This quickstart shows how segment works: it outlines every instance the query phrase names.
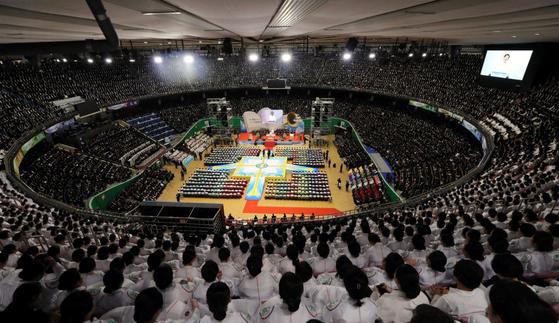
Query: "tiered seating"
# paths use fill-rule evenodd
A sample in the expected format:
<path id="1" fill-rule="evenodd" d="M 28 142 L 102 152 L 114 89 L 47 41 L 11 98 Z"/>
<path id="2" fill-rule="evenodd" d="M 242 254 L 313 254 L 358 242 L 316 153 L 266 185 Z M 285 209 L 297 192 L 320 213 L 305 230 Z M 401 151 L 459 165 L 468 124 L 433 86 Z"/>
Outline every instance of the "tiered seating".
<path id="1" fill-rule="evenodd" d="M 363 148 L 354 141 L 350 136 L 337 135 L 334 142 L 337 148 L 339 154 L 348 168 L 354 168 L 365 165 L 369 164 L 371 160 L 367 153 L 363 149 Z"/>
<path id="2" fill-rule="evenodd" d="M 166 122 L 160 118 L 159 114 L 155 113 L 150 113 L 145 115 L 127 120 L 128 124 L 137 129 L 149 137 L 154 139 L 160 142 L 164 142 L 166 138 L 176 135 L 175 129 L 170 128 Z"/>
<path id="3" fill-rule="evenodd" d="M 228 164 L 237 162 L 244 156 L 259 156 L 261 152 L 260 148 L 237 147 L 218 147 L 213 150 L 213 152 L 205 159 L 204 163 L 206 166 L 210 166 Z"/>
<path id="4" fill-rule="evenodd" d="M 293 164 L 298 165 L 312 167 L 324 167 L 324 157 L 322 153 L 321 149 L 313 149 L 293 147 L 277 147 L 274 152 L 274 155 L 280 157 L 287 157 L 289 161 L 291 159 Z"/>
<path id="5" fill-rule="evenodd" d="M 158 150 L 160 147 L 133 129 L 114 124 L 109 128 L 99 133 L 90 136 L 83 139 L 82 150 L 91 155 L 124 165 L 133 166 L 140 163 L 146 158 Z"/>
<path id="6" fill-rule="evenodd" d="M 380 202 L 385 200 L 383 196 L 382 186 L 382 182 L 376 169 L 372 163 L 371 164 L 355 168 L 349 170 L 349 181 L 352 192 L 354 202 L 357 205 L 365 204 L 375 202 Z"/>
<path id="7" fill-rule="evenodd" d="M 179 194 L 184 197 L 197 197 L 220 198 L 241 198 L 249 180 L 243 179 L 231 179 L 229 173 L 225 171 L 217 171 L 202 169 L 197 169 L 187 182 L 183 185 L 179 191 Z"/>
<path id="8" fill-rule="evenodd" d="M 293 173 L 291 180 L 268 180 L 265 192 L 265 198 L 270 199 L 295 200 L 328 201 L 331 200 L 331 193 L 329 188 L 327 174 L 325 173 Z"/>
<path id="9" fill-rule="evenodd" d="M 109 206 L 108 210 L 119 212 L 128 212 L 135 208 L 140 202 L 148 200 L 156 200 L 163 191 L 168 183 L 172 180 L 174 176 L 171 172 L 161 169 L 146 170 L 131 186 L 119 193 Z"/>
<path id="10" fill-rule="evenodd" d="M 103 190 L 110 184 L 123 181 L 132 175 L 131 171 L 128 169 L 85 154 L 74 154 L 58 148 L 52 148 L 37 159 L 31 162 L 29 166 L 23 169 L 21 176 L 24 181 L 37 192 L 47 195 L 54 199 L 78 206 L 83 206 L 86 199 Z"/>

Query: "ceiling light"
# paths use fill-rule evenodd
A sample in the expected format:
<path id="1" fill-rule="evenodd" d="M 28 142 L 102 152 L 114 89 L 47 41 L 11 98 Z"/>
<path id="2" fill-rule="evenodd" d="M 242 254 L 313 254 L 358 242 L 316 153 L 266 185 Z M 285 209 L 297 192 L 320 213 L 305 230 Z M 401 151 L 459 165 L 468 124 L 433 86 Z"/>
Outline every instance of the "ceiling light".
<path id="1" fill-rule="evenodd" d="M 491 32 L 495 33 L 499 33 L 502 31 L 498 30 L 495 30 Z"/>
<path id="2" fill-rule="evenodd" d="M 56 62 L 60 62 L 60 59 L 56 58 L 58 59 L 55 59 Z"/>
<path id="3" fill-rule="evenodd" d="M 91 58 L 87 58 L 87 62 L 90 64 L 94 63 L 94 60 Z"/>
<path id="4" fill-rule="evenodd" d="M 512 35 L 512 38 L 517 38 L 517 36 L 516 35 Z"/>
<path id="5" fill-rule="evenodd" d="M 427 53 L 425 51 L 422 55 L 423 58 L 427 57 Z"/>
<path id="6" fill-rule="evenodd" d="M 347 52 L 345 52 L 342 57 L 344 61 L 345 59 L 346 61 L 351 59 L 352 56 L 351 53 Z"/>
<path id="7" fill-rule="evenodd" d="M 219 41 L 218 40 L 218 44 L 221 44 L 223 42 Z"/>
<path id="8" fill-rule="evenodd" d="M 443 53 L 439 53 L 439 56 L 443 56 Z"/>
<path id="9" fill-rule="evenodd" d="M 106 59 L 105 57 L 105 61 L 107 64 L 111 64 L 113 62 L 112 58 L 108 57 Z"/>
<path id="10" fill-rule="evenodd" d="M 218 57 L 217 59 L 218 61 L 222 61 L 225 59 L 222 57 Z"/>
<path id="11" fill-rule="evenodd" d="M 261 43 L 265 40 L 260 39 L 259 42 Z"/>
<path id="12" fill-rule="evenodd" d="M 183 61 L 188 64 L 190 64 L 194 62 L 194 57 L 192 55 L 188 54 L 183 57 Z"/>
<path id="13" fill-rule="evenodd" d="M 410 57 L 410 58 L 414 56 L 414 54 L 412 53 L 410 53 L 409 52 L 408 57 Z"/>
<path id="14" fill-rule="evenodd" d="M 65 63 L 68 61 L 66 60 L 68 59 L 64 58 L 61 60 Z"/>
<path id="15" fill-rule="evenodd" d="M 170 45 L 171 43 L 171 41 L 167 41 L 169 42 L 166 44 Z"/>
<path id="16" fill-rule="evenodd" d="M 369 59 L 375 59 L 376 58 L 376 54 L 374 53 L 370 53 L 369 55 Z"/>
<path id="17" fill-rule="evenodd" d="M 286 62 L 286 63 L 291 61 L 292 57 L 293 56 L 289 53 L 285 53 L 281 55 L 281 58 L 282 62 Z"/>
<path id="18" fill-rule="evenodd" d="M 142 42 L 145 44 L 148 44 L 148 42 L 146 41 Z"/>
<path id="19" fill-rule="evenodd" d="M 202 40 L 199 40 L 198 43 L 201 44 L 202 44 Z"/>
<path id="20" fill-rule="evenodd" d="M 259 57 L 258 58 L 258 54 L 254 53 L 251 53 L 248 57 L 249 61 L 254 62 L 256 62 L 257 61 Z"/>
<path id="21" fill-rule="evenodd" d="M 129 60 L 130 63 L 134 63 L 135 61 L 136 60 L 132 58 L 130 59 Z"/>
<path id="22" fill-rule="evenodd" d="M 536 36 L 540 36 L 542 34 L 538 33 L 533 34 Z"/>
<path id="23" fill-rule="evenodd" d="M 142 15 L 148 16 L 165 15 L 179 15 L 182 13 L 179 11 L 165 11 L 161 12 L 142 12 Z"/>
<path id="24" fill-rule="evenodd" d="M 160 56 L 154 56 L 154 62 L 157 64 L 161 64 L 163 61 L 162 57 Z"/>

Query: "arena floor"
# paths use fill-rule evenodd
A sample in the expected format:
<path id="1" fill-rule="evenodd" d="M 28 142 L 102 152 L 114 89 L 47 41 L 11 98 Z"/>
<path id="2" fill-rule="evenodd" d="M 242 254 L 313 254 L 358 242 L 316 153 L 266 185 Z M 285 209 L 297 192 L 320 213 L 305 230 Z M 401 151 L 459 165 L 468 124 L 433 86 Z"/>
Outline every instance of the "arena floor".
<path id="1" fill-rule="evenodd" d="M 347 169 L 344 168 L 342 173 L 339 172 L 339 167 L 341 160 L 333 143 L 334 136 L 328 136 L 328 147 L 323 147 L 323 150 L 329 149 L 329 154 L 332 164 L 331 168 L 326 167 L 320 170 L 327 172 L 330 188 L 332 195 L 332 201 L 318 201 L 276 200 L 263 198 L 258 201 L 249 201 L 244 198 L 238 199 L 189 198 L 181 198 L 181 202 L 223 203 L 226 216 L 232 214 L 235 218 L 242 219 L 253 219 L 256 214 L 260 219 L 265 213 L 269 218 L 273 213 L 278 217 L 282 217 L 285 212 L 289 218 L 292 214 L 300 215 L 303 212 L 306 216 L 311 214 L 320 215 L 340 214 L 342 212 L 355 209 L 355 205 L 350 191 L 345 192 L 345 183 L 348 177 Z M 188 164 L 187 173 L 184 180 L 181 180 L 180 173 L 180 169 L 170 165 L 164 167 L 175 175 L 174 179 L 170 182 L 160 196 L 159 201 L 176 201 L 176 194 L 183 183 L 196 168 L 205 168 L 203 161 L 196 160 Z M 342 179 L 342 189 L 338 189 L 337 184 L 338 177 Z M 336 169 L 332 166 L 336 164 Z"/>

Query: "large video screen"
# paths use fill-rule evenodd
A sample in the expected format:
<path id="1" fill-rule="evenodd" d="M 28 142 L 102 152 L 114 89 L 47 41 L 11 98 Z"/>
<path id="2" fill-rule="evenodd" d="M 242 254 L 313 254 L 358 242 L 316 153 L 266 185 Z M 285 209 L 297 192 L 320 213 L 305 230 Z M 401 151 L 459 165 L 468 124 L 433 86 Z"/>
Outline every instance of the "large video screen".
<path id="1" fill-rule="evenodd" d="M 484 62 L 481 71 L 481 75 L 485 76 L 522 81 L 534 50 L 487 50 Z"/>

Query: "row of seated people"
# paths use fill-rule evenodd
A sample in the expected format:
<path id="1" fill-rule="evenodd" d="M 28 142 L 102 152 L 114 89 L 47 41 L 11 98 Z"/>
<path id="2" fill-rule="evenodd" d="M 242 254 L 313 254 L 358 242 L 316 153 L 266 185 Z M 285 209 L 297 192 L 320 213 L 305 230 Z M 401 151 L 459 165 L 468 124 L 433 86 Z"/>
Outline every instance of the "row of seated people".
<path id="1" fill-rule="evenodd" d="M 342 159 L 345 165 L 349 168 L 354 168 L 369 164 L 371 160 L 367 153 L 363 151 L 362 147 L 353 140 L 351 136 L 347 135 L 339 135 L 337 134 L 334 142 L 337 148 L 338 154 Z"/>
<path id="2" fill-rule="evenodd" d="M 84 152 L 112 162 L 124 164 L 127 158 L 152 144 L 150 140 L 131 128 L 122 126 L 118 124 L 114 124 L 102 131 L 89 136 L 82 136 L 80 149 Z"/>
<path id="3" fill-rule="evenodd" d="M 129 187 L 119 193 L 109 205 L 108 210 L 116 212 L 126 213 L 132 210 L 144 201 L 157 200 L 168 184 L 175 177 L 172 173 L 163 169 L 153 168 L 143 172 L 137 180 Z"/>
<path id="4" fill-rule="evenodd" d="M 203 169 L 196 169 L 189 179 L 183 185 L 177 194 L 184 197 L 198 197 L 221 198 L 241 198 L 249 181 L 245 179 L 231 179 L 228 171 L 219 171 Z"/>
<path id="5" fill-rule="evenodd" d="M 259 156 L 261 153 L 261 149 L 257 148 L 243 147 L 217 147 L 212 150 L 210 154 L 204 161 L 204 165 L 209 166 L 228 164 L 238 162 L 242 157 L 247 156 Z"/>
<path id="6" fill-rule="evenodd" d="M 318 173 L 294 172 L 290 180 L 268 180 L 266 185 L 265 194 L 265 198 L 270 199 L 293 200 L 329 201 L 331 201 L 332 198 L 326 173 Z"/>
<path id="7" fill-rule="evenodd" d="M 130 169 L 110 163 L 87 154 L 69 152 L 61 148 L 51 146 L 46 148 L 47 150 L 36 159 L 28 162 L 28 165 L 21 170 L 21 179 L 36 192 L 46 195 L 54 199 L 73 205 L 83 207 L 86 199 L 103 190 L 112 183 L 121 182 L 129 178 L 132 174 Z"/>
<path id="8" fill-rule="evenodd" d="M 309 223 L 304 226 L 280 225 L 261 227 L 244 227 L 224 235 L 186 234 L 163 232 L 157 235 L 135 231 L 116 234 L 110 231 L 91 239 L 91 233 L 69 223 L 72 240 L 67 240 L 68 232 L 55 226 L 44 227 L 31 220 L 31 225 L 2 223 L 0 262 L 0 315 L 35 317 L 50 323 L 46 313 L 64 318 L 70 316 L 83 321 L 97 318 L 119 322 L 147 322 L 173 320 L 192 322 L 231 319 L 240 322 L 283 322 L 290 319 L 303 323 L 315 318 L 323 322 L 362 322 L 364 316 L 374 321 L 406 323 L 414 319 L 416 308 L 423 304 L 452 321 L 487 323 L 501 309 L 486 309 L 498 300 L 510 302 L 530 296 L 541 309 L 527 312 L 542 322 L 557 322 L 557 315 L 551 307 L 559 302 L 555 245 L 559 245 L 558 215 L 553 213 L 540 218 L 529 212 L 515 212 L 510 216 L 492 209 L 487 215 L 411 213 L 377 215 L 351 220 L 343 219 L 320 224 Z M 146 293 L 155 293 L 160 301 L 148 320 L 139 320 L 137 303 L 144 299 Z M 37 236 L 22 234 L 20 230 L 39 230 L 49 246 L 46 252 L 39 251 Z M 20 295 L 30 284 L 35 284 L 29 301 Z M 220 307 L 213 300 L 214 293 L 227 295 L 219 299 Z M 29 219 L 42 219 L 43 215 L 37 214 Z M 523 322 L 530 322 L 529 316 L 521 316 Z M 523 227 L 522 233 L 514 230 L 516 226 Z M 507 293 L 495 295 L 503 288 Z"/>
<path id="9" fill-rule="evenodd" d="M 381 202 L 385 200 L 383 186 L 383 184 L 373 163 L 356 168 L 350 169 L 348 172 L 349 182 L 352 193 L 353 199 L 356 205 L 366 204 L 376 202 Z"/>
<path id="10" fill-rule="evenodd" d="M 194 136 L 186 140 L 181 144 L 180 149 L 188 153 L 192 153 L 197 154 L 203 153 L 211 144 L 212 138 L 205 133 L 200 132 Z"/>
<path id="11" fill-rule="evenodd" d="M 312 167 L 324 167 L 325 163 L 323 154 L 321 149 L 315 149 L 287 147 L 277 147 L 274 152 L 274 155 L 278 157 L 286 157 L 291 160 L 294 165 L 298 165 Z"/>
<path id="12" fill-rule="evenodd" d="M 170 163 L 176 165 L 176 166 L 183 165 L 185 161 L 192 160 L 194 159 L 192 155 L 180 150 L 169 150 L 163 155 L 162 160 L 166 163 Z"/>

